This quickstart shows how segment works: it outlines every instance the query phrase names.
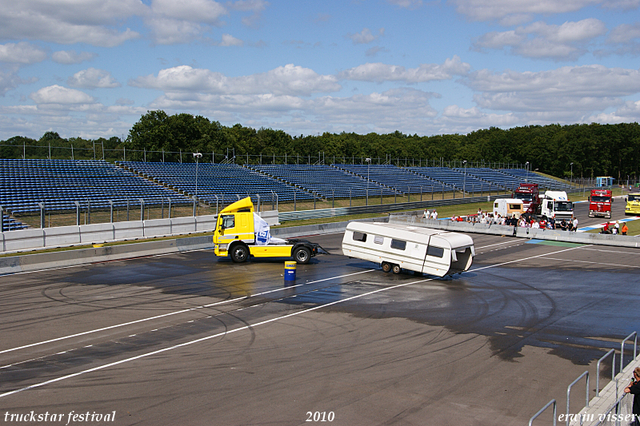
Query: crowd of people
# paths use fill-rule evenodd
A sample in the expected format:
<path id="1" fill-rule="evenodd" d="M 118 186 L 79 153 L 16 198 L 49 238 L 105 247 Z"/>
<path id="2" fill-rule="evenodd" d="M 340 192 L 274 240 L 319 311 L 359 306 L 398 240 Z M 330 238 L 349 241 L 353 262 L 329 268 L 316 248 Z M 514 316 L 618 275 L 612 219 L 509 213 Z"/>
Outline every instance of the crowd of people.
<path id="1" fill-rule="evenodd" d="M 575 216 L 572 220 L 556 220 L 553 218 L 544 218 L 535 219 L 528 215 L 523 215 L 519 217 L 495 215 L 490 212 L 484 212 L 480 208 L 476 214 L 465 216 L 452 216 L 451 221 L 463 221 L 475 223 L 505 225 L 517 227 L 537 229 L 563 230 L 577 232 L 579 221 Z M 626 223 L 620 223 L 620 221 L 606 222 L 600 233 L 605 234 L 616 234 L 627 235 L 628 229 Z M 425 209 L 422 217 L 429 219 L 438 219 L 438 214 L 435 209 L 432 211 Z"/>

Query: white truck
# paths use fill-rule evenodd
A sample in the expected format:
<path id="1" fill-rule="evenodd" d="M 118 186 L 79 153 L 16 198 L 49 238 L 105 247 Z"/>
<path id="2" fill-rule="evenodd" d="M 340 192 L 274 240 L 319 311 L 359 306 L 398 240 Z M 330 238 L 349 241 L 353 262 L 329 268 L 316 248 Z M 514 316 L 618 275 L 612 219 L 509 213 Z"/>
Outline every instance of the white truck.
<path id="1" fill-rule="evenodd" d="M 573 203 L 569 200 L 566 191 L 547 191 L 542 195 L 540 196 L 541 208 L 540 216 L 545 216 L 549 219 L 554 218 L 556 221 L 561 220 L 573 220 Z"/>
<path id="2" fill-rule="evenodd" d="M 503 217 L 514 217 L 517 219 L 519 219 L 521 215 L 525 213 L 525 210 L 523 200 L 519 199 L 495 199 L 493 206 L 493 214 L 495 218 L 498 214 Z"/>
<path id="3" fill-rule="evenodd" d="M 403 269 L 442 277 L 466 271 L 470 268 L 475 251 L 473 240 L 468 235 L 416 226 L 397 224 L 383 224 L 356 222 L 351 222 L 347 225 L 342 244 L 342 251 L 345 256 L 373 262 L 379 264 L 384 272 L 392 271 L 397 274 Z"/>

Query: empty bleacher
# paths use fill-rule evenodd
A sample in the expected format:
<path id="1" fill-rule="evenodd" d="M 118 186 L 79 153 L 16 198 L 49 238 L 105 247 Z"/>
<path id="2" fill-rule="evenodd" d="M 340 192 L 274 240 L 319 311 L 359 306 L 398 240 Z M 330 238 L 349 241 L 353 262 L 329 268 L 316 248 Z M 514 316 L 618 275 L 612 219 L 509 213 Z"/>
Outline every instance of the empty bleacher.
<path id="1" fill-rule="evenodd" d="M 534 172 L 523 169 L 505 169 L 500 170 L 507 175 L 513 176 L 521 181 L 519 182 L 537 183 L 541 189 L 568 191 L 572 190 L 572 186 L 567 182 L 546 177 Z"/>
<path id="2" fill-rule="evenodd" d="M 422 175 L 417 174 L 405 169 L 390 165 L 369 165 L 337 164 L 333 166 L 340 169 L 360 176 L 365 179 L 369 178 L 372 181 L 396 191 L 401 194 L 411 193 L 412 194 L 451 191 L 451 187 Z"/>
<path id="3" fill-rule="evenodd" d="M 109 207 L 112 200 L 114 207 L 119 207 L 144 200 L 145 205 L 159 205 L 171 199 L 174 204 L 186 204 L 190 202 L 186 197 L 144 179 L 104 161 L 98 160 L 54 160 L 28 159 L 24 160 L 8 159 L 0 159 L 0 206 L 13 215 L 39 212 L 41 202 L 49 212 L 76 209 L 76 201 L 85 209 L 88 204 L 92 209 Z"/>
<path id="4" fill-rule="evenodd" d="M 257 201 L 256 193 L 260 196 L 261 201 L 271 201 L 275 193 L 279 202 L 286 202 L 293 201 L 295 192 L 296 200 L 312 199 L 313 195 L 307 192 L 251 169 L 234 164 L 186 163 L 138 162 L 129 161 L 116 163 L 124 168 L 191 196 L 197 195 L 198 199 L 213 204 L 220 203 L 225 204 L 250 195 L 253 201 Z"/>
<path id="5" fill-rule="evenodd" d="M 329 165 L 306 165 L 282 164 L 280 165 L 253 165 L 251 168 L 274 177 L 287 183 L 301 187 L 325 199 L 338 198 L 365 197 L 368 191 L 370 197 L 382 194 L 386 196 L 394 195 L 396 191 L 374 182 L 367 183 L 366 177 L 359 176 Z"/>
<path id="6" fill-rule="evenodd" d="M 468 193 L 481 193 L 489 191 L 495 191 L 504 190 L 500 186 L 480 179 L 465 171 L 465 169 L 453 169 L 445 167 L 407 167 L 407 169 L 415 173 L 443 183 L 459 191 L 464 191 Z"/>

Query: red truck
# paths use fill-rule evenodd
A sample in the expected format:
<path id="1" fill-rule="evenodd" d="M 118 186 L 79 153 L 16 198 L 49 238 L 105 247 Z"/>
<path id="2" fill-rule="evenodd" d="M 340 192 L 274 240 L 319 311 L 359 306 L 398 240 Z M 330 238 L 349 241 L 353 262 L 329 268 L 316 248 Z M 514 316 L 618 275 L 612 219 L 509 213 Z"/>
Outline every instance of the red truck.
<path id="1" fill-rule="evenodd" d="M 611 217 L 611 212 L 612 194 L 611 190 L 605 189 L 592 189 L 589 198 L 589 217 L 600 216 L 610 219 Z"/>
<path id="2" fill-rule="evenodd" d="M 520 183 L 519 187 L 513 192 L 512 198 L 519 199 L 523 201 L 523 208 L 526 214 L 537 215 L 540 213 L 540 205 L 539 189 L 538 184 L 534 183 Z"/>

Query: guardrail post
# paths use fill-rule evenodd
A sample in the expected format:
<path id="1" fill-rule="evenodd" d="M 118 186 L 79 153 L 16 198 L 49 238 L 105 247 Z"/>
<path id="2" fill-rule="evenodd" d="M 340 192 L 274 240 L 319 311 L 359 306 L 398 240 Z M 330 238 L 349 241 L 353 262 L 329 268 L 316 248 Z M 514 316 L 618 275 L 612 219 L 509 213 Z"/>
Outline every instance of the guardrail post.
<path id="1" fill-rule="evenodd" d="M 0 206 L 0 233 L 3 233 L 4 231 L 5 226 L 4 223 L 4 211 L 2 206 Z"/>
<path id="2" fill-rule="evenodd" d="M 171 198 L 168 197 L 168 217 L 170 220 L 171 216 L 171 205 L 172 201 Z"/>
<path id="3" fill-rule="evenodd" d="M 622 372 L 624 367 L 624 349 L 626 341 L 630 339 L 631 337 L 635 337 L 634 342 L 634 352 L 633 357 L 634 361 L 636 359 L 637 347 L 637 332 L 634 331 L 634 332 L 627 336 L 621 343 L 621 349 L 620 366 L 620 370 L 618 371 Z"/>
<path id="4" fill-rule="evenodd" d="M 570 397 L 571 387 L 579 381 L 582 377 L 586 376 L 586 398 L 585 407 L 589 407 L 589 372 L 585 371 L 567 387 L 567 407 L 566 416 L 567 414 L 566 422 L 566 426 L 569 426 L 570 410 Z"/>
<path id="5" fill-rule="evenodd" d="M 110 207 L 110 223 L 112 223 L 114 222 L 113 211 L 113 200 L 108 200 Z"/>
<path id="6" fill-rule="evenodd" d="M 540 415 L 551 405 L 553 406 L 553 426 L 556 426 L 557 418 L 557 404 L 555 399 L 553 399 L 550 401 L 542 408 L 535 414 L 532 416 L 528 424 L 530 426 L 532 426 L 534 420 Z"/>
<path id="7" fill-rule="evenodd" d="M 74 201 L 74 203 L 76 206 L 76 226 L 80 226 L 80 204 L 78 201 Z"/>
<path id="8" fill-rule="evenodd" d="M 43 229 L 45 228 L 45 217 L 44 213 L 45 209 L 45 206 L 43 202 L 39 202 L 38 204 L 40 208 L 40 228 Z"/>

